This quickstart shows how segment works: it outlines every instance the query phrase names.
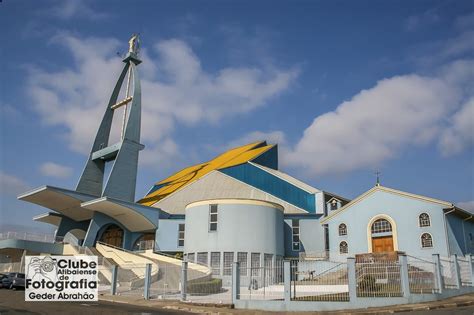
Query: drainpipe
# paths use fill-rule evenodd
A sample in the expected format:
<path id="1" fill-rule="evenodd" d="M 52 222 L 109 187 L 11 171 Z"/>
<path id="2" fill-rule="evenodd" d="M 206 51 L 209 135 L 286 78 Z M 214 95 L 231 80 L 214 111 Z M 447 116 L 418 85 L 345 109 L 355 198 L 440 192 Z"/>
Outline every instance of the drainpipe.
<path id="1" fill-rule="evenodd" d="M 470 216 L 462 221 L 463 234 L 464 242 L 465 252 L 464 254 L 466 255 L 468 250 L 467 249 L 467 243 L 465 229 L 464 225 L 465 221 L 467 221 L 473 218 L 473 217 L 471 214 Z"/>
<path id="2" fill-rule="evenodd" d="M 451 250 L 449 242 L 448 226 L 447 219 L 447 215 L 455 211 L 454 205 L 453 207 L 450 211 L 446 212 L 444 212 L 444 217 L 445 229 L 446 243 L 447 241 L 448 256 L 451 256 Z"/>

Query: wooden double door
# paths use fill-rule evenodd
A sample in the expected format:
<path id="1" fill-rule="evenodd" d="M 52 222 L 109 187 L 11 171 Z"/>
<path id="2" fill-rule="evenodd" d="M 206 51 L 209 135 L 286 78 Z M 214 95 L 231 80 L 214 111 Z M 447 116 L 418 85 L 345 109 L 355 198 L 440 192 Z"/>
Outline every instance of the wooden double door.
<path id="1" fill-rule="evenodd" d="M 372 252 L 376 253 L 381 252 L 390 252 L 394 251 L 393 240 L 393 236 L 389 235 L 391 236 L 376 237 L 372 237 Z"/>
<path id="2" fill-rule="evenodd" d="M 110 225 L 102 235 L 101 240 L 103 242 L 110 245 L 117 247 L 122 247 L 124 231 L 119 227 L 115 225 Z"/>

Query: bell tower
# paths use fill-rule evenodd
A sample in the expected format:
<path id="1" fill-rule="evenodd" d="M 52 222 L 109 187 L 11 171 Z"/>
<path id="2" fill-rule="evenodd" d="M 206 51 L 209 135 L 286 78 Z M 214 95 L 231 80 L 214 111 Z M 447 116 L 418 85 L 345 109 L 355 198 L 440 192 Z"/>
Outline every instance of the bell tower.
<path id="1" fill-rule="evenodd" d="M 130 38 L 128 52 L 123 60 L 125 64 L 114 88 L 98 130 L 86 164 L 76 188 L 77 192 L 83 193 L 99 197 L 109 197 L 134 203 L 137 173 L 139 151 L 145 148 L 140 143 L 141 111 L 141 88 L 137 66 L 142 62 L 139 58 L 139 36 L 135 34 Z M 112 122 L 115 111 L 123 108 L 123 114 L 120 139 L 117 143 L 109 144 Z M 108 177 L 104 183 L 105 171 L 107 162 L 112 164 Z M 118 99 L 126 78 L 125 99 Z"/>

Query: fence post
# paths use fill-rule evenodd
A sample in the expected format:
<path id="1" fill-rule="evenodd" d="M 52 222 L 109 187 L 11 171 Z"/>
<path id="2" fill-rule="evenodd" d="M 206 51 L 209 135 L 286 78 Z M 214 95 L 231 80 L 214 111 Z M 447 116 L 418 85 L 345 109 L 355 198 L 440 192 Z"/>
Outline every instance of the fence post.
<path id="1" fill-rule="evenodd" d="M 452 265 L 453 263 L 454 268 L 454 272 L 456 287 L 456 289 L 460 289 L 461 287 L 461 278 L 460 271 L 458 263 L 457 254 L 453 254 Z"/>
<path id="2" fill-rule="evenodd" d="M 239 298 L 240 300 L 240 269 L 239 262 L 234 262 L 232 266 L 232 303 L 235 303 Z"/>
<path id="3" fill-rule="evenodd" d="M 111 289 L 110 293 L 111 295 L 115 295 L 116 293 L 117 284 L 118 274 L 118 267 L 117 265 L 113 265 L 112 268 L 111 273 L 112 271 L 111 280 Z"/>
<path id="4" fill-rule="evenodd" d="M 401 280 L 402 292 L 404 297 L 409 297 L 410 293 L 409 280 L 408 266 L 407 257 L 406 255 L 399 255 L 400 273 Z"/>
<path id="5" fill-rule="evenodd" d="M 348 257 L 347 260 L 348 283 L 349 299 L 351 301 L 355 301 L 357 298 L 357 289 L 356 268 L 356 262 L 354 257 Z"/>
<path id="6" fill-rule="evenodd" d="M 181 297 L 182 301 L 186 301 L 187 289 L 187 279 L 188 263 L 187 261 L 183 261 L 182 263 L 181 276 Z"/>
<path id="7" fill-rule="evenodd" d="M 284 271 L 283 269 L 284 277 L 284 300 L 285 302 L 289 302 L 291 299 L 291 268 L 290 261 L 286 260 L 284 262 Z"/>
<path id="8" fill-rule="evenodd" d="M 474 274 L 473 255 L 469 255 L 467 256 L 468 260 L 470 273 L 471 285 L 472 286 L 474 287 Z"/>
<path id="9" fill-rule="evenodd" d="M 145 274 L 144 293 L 144 298 L 145 300 L 149 300 L 150 296 L 151 276 L 151 273 L 152 267 L 151 263 L 147 263 L 145 269 Z"/>
<path id="10" fill-rule="evenodd" d="M 441 263 L 439 254 L 433 254 L 432 256 L 434 264 L 435 264 L 435 273 L 436 281 L 438 288 L 438 293 L 442 294 L 444 286 L 442 274 Z"/>

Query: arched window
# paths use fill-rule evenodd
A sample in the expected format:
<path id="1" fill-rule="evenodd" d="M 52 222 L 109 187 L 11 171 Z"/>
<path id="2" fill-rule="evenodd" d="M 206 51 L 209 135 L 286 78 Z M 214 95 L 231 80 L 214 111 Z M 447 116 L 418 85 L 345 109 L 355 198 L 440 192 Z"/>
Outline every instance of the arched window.
<path id="1" fill-rule="evenodd" d="M 339 234 L 340 236 L 347 235 L 347 226 L 343 223 L 342 222 L 339 226 Z"/>
<path id="2" fill-rule="evenodd" d="M 348 245 L 346 241 L 342 241 L 341 243 L 340 241 L 339 248 L 340 250 L 340 254 L 347 254 L 348 252 Z"/>
<path id="3" fill-rule="evenodd" d="M 421 242 L 422 248 L 432 248 L 433 246 L 432 236 L 428 233 L 423 233 L 421 236 Z"/>
<path id="4" fill-rule="evenodd" d="M 371 229 L 371 233 L 374 234 L 381 233 L 392 232 L 392 227 L 390 223 L 390 222 L 385 219 L 377 219 L 372 225 Z"/>
<path id="5" fill-rule="evenodd" d="M 428 214 L 427 213 L 423 213 L 419 215 L 419 226 L 422 227 L 429 227 L 431 225 L 430 222 L 430 218 Z"/>

